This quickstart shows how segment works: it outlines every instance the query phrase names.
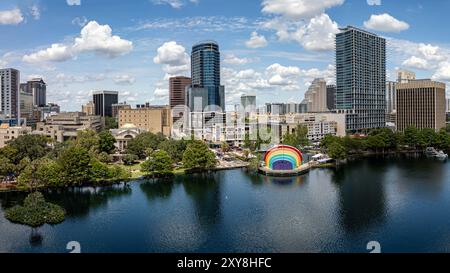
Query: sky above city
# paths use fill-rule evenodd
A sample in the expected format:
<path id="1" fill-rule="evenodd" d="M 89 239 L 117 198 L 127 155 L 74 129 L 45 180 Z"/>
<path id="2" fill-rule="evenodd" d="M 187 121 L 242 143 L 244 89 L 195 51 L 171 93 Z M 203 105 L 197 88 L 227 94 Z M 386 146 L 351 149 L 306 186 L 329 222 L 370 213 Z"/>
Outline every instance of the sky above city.
<path id="1" fill-rule="evenodd" d="M 168 77 L 178 75 L 190 76 L 190 54 L 192 45 L 203 40 L 216 40 L 220 46 L 222 62 L 221 80 L 226 89 L 226 102 L 229 109 L 238 102 L 241 94 L 255 94 L 259 105 L 269 102 L 301 102 L 313 78 L 325 78 L 330 84 L 335 82 L 334 37 L 341 27 L 351 25 L 379 34 L 387 39 L 387 78 L 393 81 L 396 77 L 396 70 L 401 68 L 416 72 L 419 78 L 429 78 L 450 83 L 450 37 L 448 29 L 450 18 L 447 14 L 450 9 L 450 1 L 442 0 L 225 0 L 1 0 L 0 5 L 0 67 L 11 67 L 21 70 L 21 82 L 40 76 L 47 82 L 47 101 L 60 104 L 63 111 L 80 110 L 82 104 L 89 101 L 93 90 L 115 90 L 120 92 L 120 101 L 125 101 L 133 105 L 139 103 L 168 104 Z"/>

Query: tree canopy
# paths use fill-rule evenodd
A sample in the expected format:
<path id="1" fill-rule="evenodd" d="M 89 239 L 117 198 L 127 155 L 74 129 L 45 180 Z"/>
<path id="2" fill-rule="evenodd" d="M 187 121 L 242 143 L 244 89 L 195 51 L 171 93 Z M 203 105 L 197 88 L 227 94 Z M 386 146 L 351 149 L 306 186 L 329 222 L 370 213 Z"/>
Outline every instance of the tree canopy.
<path id="1" fill-rule="evenodd" d="M 183 164 L 184 168 L 189 169 L 199 169 L 203 170 L 213 168 L 215 167 L 217 163 L 215 158 L 215 154 L 211 151 L 205 143 L 201 141 L 197 141 L 193 140 L 187 147 L 183 155 Z"/>
<path id="2" fill-rule="evenodd" d="M 33 227 L 37 227 L 41 226 L 45 224 L 50 224 L 54 225 L 64 221 L 65 217 L 65 210 L 59 206 L 51 203 L 46 202 L 44 196 L 39 192 L 35 192 L 28 195 L 25 199 L 23 206 L 17 206 L 10 208 L 5 211 L 5 218 L 12 222 L 30 226 Z"/>
<path id="3" fill-rule="evenodd" d="M 157 174 L 166 175 L 173 172 L 173 162 L 171 158 L 166 151 L 162 150 L 158 151 L 154 152 L 146 161 L 141 164 L 141 170 L 144 172 L 152 174 Z"/>
<path id="4" fill-rule="evenodd" d="M 298 125 L 294 131 L 293 133 L 289 133 L 289 132 L 283 136 L 283 144 L 289 145 L 298 148 L 300 148 L 300 146 L 308 146 L 310 142 L 309 143 L 308 134 L 308 129 L 306 126 L 302 125 Z"/>
<path id="5" fill-rule="evenodd" d="M 145 159 L 148 156 L 145 151 L 150 148 L 153 150 L 157 150 L 160 143 L 166 140 L 166 138 L 161 134 L 154 134 L 149 132 L 145 132 L 145 133 L 140 134 L 135 138 L 129 141 L 127 145 L 127 154 L 132 154 L 137 156 L 141 159 Z"/>

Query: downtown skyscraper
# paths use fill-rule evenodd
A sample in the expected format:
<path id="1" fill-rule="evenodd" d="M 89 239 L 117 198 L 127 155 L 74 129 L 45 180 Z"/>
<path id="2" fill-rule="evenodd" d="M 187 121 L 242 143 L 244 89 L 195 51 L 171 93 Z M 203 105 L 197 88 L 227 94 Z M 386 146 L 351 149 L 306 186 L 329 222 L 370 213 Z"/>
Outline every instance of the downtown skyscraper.
<path id="1" fill-rule="evenodd" d="M 336 107 L 339 112 L 343 112 L 347 114 L 346 128 L 348 132 L 365 132 L 371 129 L 386 127 L 386 121 L 386 43 L 385 39 L 374 34 L 351 26 L 342 29 L 336 36 L 336 82 L 337 86 L 336 95 Z"/>
<path id="2" fill-rule="evenodd" d="M 217 106 L 221 107 L 221 112 L 225 110 L 225 105 L 224 86 L 221 85 L 220 62 L 220 52 L 218 43 L 214 41 L 205 41 L 196 44 L 193 46 L 191 56 L 191 72 L 192 84 L 186 95 L 186 105 L 193 111 L 204 111 L 206 106 L 213 106 L 210 110 L 217 111 Z"/>
<path id="3" fill-rule="evenodd" d="M 20 119 L 19 100 L 20 71 L 10 68 L 6 69 L 0 69 L 0 118 L 15 119 Z"/>
<path id="4" fill-rule="evenodd" d="M 115 91 L 97 91 L 93 93 L 93 102 L 95 106 L 95 115 L 101 116 L 104 117 L 111 117 L 113 116 L 112 109 L 112 105 L 117 104 L 118 100 L 119 92 Z"/>

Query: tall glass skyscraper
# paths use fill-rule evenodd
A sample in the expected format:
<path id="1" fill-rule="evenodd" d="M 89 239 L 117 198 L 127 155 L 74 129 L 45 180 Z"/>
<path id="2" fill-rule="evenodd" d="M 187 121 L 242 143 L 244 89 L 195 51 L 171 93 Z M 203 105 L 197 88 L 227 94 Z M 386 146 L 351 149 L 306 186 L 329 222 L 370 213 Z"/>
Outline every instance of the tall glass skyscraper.
<path id="1" fill-rule="evenodd" d="M 204 41 L 194 45 L 192 49 L 191 58 L 192 89 L 204 89 L 207 94 L 207 101 L 203 102 L 203 106 L 213 105 L 221 107 L 224 112 L 225 108 L 224 88 L 220 83 L 221 79 L 220 72 L 220 52 L 218 43 L 214 41 Z M 193 101 L 192 97 L 190 101 Z"/>
<path id="2" fill-rule="evenodd" d="M 337 85 L 336 98 L 336 107 L 338 111 L 347 113 L 347 131 L 352 132 L 363 132 L 375 128 L 386 127 L 385 111 L 386 107 L 386 40 L 374 34 L 354 27 L 349 26 L 342 29 L 336 36 L 336 81 Z"/>

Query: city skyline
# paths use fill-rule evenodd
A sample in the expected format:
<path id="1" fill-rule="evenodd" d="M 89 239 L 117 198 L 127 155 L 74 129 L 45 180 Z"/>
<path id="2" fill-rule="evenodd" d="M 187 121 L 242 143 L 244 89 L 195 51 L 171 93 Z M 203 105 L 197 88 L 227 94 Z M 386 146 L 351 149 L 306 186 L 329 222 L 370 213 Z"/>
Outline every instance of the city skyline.
<path id="1" fill-rule="evenodd" d="M 328 83 L 334 83 L 334 35 L 339 27 L 351 25 L 370 31 L 387 39 L 387 80 L 396 80 L 395 68 L 404 68 L 416 72 L 419 78 L 427 78 L 450 83 L 450 65 L 447 57 L 450 50 L 448 39 L 437 26 L 434 31 L 428 31 L 436 17 L 446 20 L 443 11 L 448 4 L 444 3 L 437 7 L 432 1 L 409 1 L 405 3 L 390 1 L 366 1 L 336 0 L 321 2 L 304 0 L 296 1 L 248 1 L 244 3 L 233 1 L 218 3 L 210 0 L 190 1 L 175 0 L 167 1 L 137 1 L 131 6 L 115 1 L 108 1 L 108 7 L 101 1 L 21 1 L 5 0 L 0 5 L 0 33 L 15 38 L 6 40 L 0 49 L 0 66 L 15 68 L 21 70 L 21 83 L 36 77 L 42 77 L 47 83 L 47 101 L 59 103 L 64 111 L 80 110 L 82 104 L 88 103 L 94 90 L 120 90 L 120 100 L 134 104 L 148 102 L 152 104 L 168 104 L 169 76 L 190 76 L 190 62 L 189 57 L 192 45 L 202 40 L 213 39 L 219 43 L 222 54 L 221 84 L 225 85 L 227 109 L 238 103 L 242 94 L 257 94 L 259 105 L 269 102 L 301 102 L 313 78 L 325 78 Z M 295 3 L 306 3 L 303 8 L 295 7 Z M 42 31 L 51 27 L 51 32 Z"/>

